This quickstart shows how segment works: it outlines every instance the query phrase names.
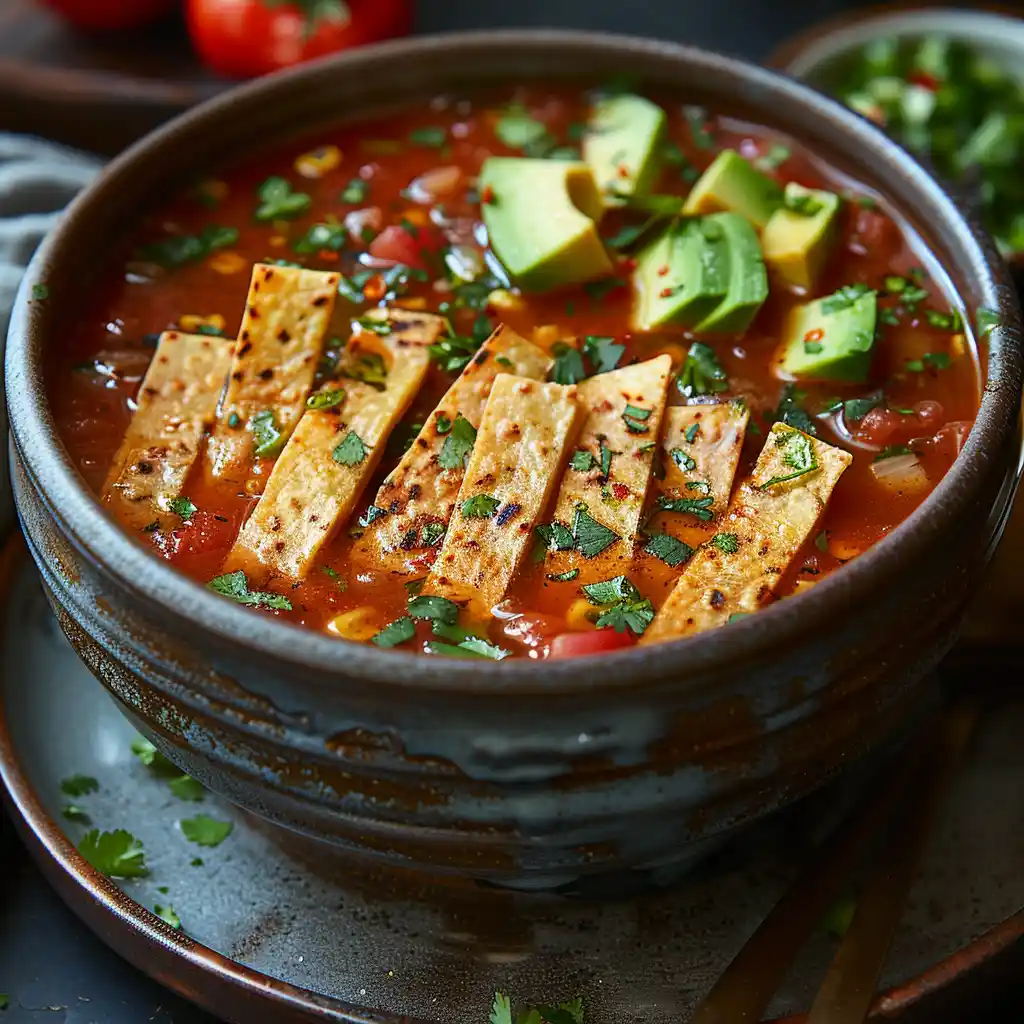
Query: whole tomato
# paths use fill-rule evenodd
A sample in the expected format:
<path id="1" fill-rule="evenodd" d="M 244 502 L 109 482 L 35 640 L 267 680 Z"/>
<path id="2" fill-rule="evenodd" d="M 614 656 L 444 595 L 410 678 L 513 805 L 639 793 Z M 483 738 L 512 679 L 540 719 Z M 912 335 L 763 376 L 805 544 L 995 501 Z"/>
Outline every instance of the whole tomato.
<path id="1" fill-rule="evenodd" d="M 46 5 L 77 27 L 91 31 L 99 31 L 136 28 L 154 21 L 171 11 L 175 5 L 175 0 L 42 0 Z"/>
<path id="2" fill-rule="evenodd" d="M 412 22 L 412 0 L 187 0 L 186 15 L 192 41 L 201 58 L 213 70 L 228 77 L 243 78 L 254 77 L 341 50 L 406 34 L 410 31 Z"/>

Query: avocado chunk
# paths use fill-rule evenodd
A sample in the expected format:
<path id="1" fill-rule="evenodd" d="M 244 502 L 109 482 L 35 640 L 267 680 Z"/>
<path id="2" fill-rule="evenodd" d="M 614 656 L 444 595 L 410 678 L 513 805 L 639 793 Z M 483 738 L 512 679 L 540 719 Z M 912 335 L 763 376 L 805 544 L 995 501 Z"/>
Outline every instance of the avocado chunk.
<path id="1" fill-rule="evenodd" d="M 837 238 L 841 203 L 840 197 L 828 191 L 808 189 L 796 183 L 786 184 L 784 195 L 784 206 L 773 213 L 762 233 L 762 244 L 765 261 L 774 273 L 788 285 L 808 291 L 813 290 L 827 262 Z"/>
<path id="2" fill-rule="evenodd" d="M 583 157 L 590 167 L 607 206 L 622 205 L 615 195 L 628 196 L 649 194 L 661 167 L 663 147 L 667 118 L 664 109 L 640 96 L 627 94 L 601 100 L 595 107 L 582 146 Z"/>
<path id="3" fill-rule="evenodd" d="M 722 211 L 731 211 L 742 215 L 761 231 L 773 214 L 783 204 L 783 191 L 779 184 L 755 168 L 734 150 L 726 149 L 721 152 L 698 180 L 688 196 L 683 212 L 692 215 L 710 214 Z"/>
<path id="4" fill-rule="evenodd" d="M 787 327 L 781 363 L 782 373 L 794 378 L 829 381 L 864 382 L 869 372 L 875 338 L 876 320 L 876 292 L 854 284 L 843 288 L 832 295 L 798 307 L 793 312 Z"/>
<path id="5" fill-rule="evenodd" d="M 515 282 L 526 291 L 543 291 L 588 281 L 611 274 L 614 267 L 599 235 L 597 222 L 603 213 L 601 197 L 590 168 L 584 162 L 539 159 L 492 157 L 485 161 L 479 178 L 482 212 L 493 251 Z"/>
<path id="6" fill-rule="evenodd" d="M 716 227 L 706 231 L 703 221 L 674 220 L 654 241 L 638 254 L 633 278 L 636 295 L 634 322 L 638 330 L 650 330 L 672 322 L 692 327 L 711 313 L 725 296 L 727 288 L 728 257 L 724 232 Z"/>
<path id="7" fill-rule="evenodd" d="M 727 254 L 727 283 L 725 295 L 717 307 L 696 326 L 697 332 L 716 332 L 741 334 L 748 328 L 768 296 L 767 273 L 756 233 L 750 223 L 738 213 L 725 212 L 706 217 L 703 221 L 705 235 L 713 231 L 721 231 Z"/>

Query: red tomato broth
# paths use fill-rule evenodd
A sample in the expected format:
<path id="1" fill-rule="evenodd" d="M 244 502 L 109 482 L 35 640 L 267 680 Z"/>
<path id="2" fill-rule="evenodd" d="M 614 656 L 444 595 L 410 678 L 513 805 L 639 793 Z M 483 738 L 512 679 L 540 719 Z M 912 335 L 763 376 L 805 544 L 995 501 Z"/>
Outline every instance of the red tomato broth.
<path id="1" fill-rule="evenodd" d="M 406 190 L 415 179 L 439 167 L 458 166 L 470 182 L 488 155 L 521 155 L 498 142 L 493 129 L 504 103 L 513 97 L 564 142 L 572 123 L 586 119 L 586 97 L 561 89 L 523 88 L 479 104 L 446 99 L 363 126 L 347 126 L 218 171 L 216 181 L 190 186 L 145 222 L 139 236 L 110 257 L 111 272 L 73 332 L 52 377 L 52 399 L 66 447 L 90 486 L 98 491 L 124 432 L 155 333 L 181 324 L 182 316 L 223 317 L 226 336 L 236 335 L 254 261 L 299 258 L 306 267 L 352 273 L 366 244 L 297 256 L 292 247 L 313 224 L 377 206 L 383 231 L 412 220 L 414 227 L 428 227 L 430 205 L 414 201 Z M 803 406 L 813 413 L 833 398 L 859 398 L 884 384 L 890 406 L 909 409 L 925 399 L 924 416 L 902 416 L 886 445 L 935 436 L 945 424 L 971 423 L 978 407 L 979 373 L 972 337 L 947 368 L 907 374 L 903 365 L 927 352 L 949 352 L 952 334 L 925 321 L 924 307 L 948 310 L 951 301 L 929 277 L 914 279 L 930 296 L 898 327 L 884 326 L 868 385 L 798 384 Z M 816 419 L 820 438 L 854 453 L 854 463 L 840 480 L 819 526 L 818 538 L 793 565 L 777 594 L 787 596 L 804 581 L 817 581 L 889 532 L 918 507 L 955 459 L 956 445 L 929 444 L 921 456 L 931 487 L 923 493 L 892 494 L 877 483 L 870 467 L 876 451 L 839 434 L 828 419 Z M 597 299 L 592 288 L 572 288 L 541 296 L 525 296 L 522 308 L 489 315 L 549 348 L 553 339 L 608 335 L 627 346 L 620 365 L 669 351 L 677 371 L 693 336 L 680 328 L 636 335 L 629 332 L 630 288 L 622 284 Z M 292 601 L 292 612 L 264 612 L 319 630 L 342 611 L 371 606 L 381 627 L 406 613 L 407 578 L 349 568 L 352 519 L 323 550 L 317 569 L 298 585 L 282 580 L 267 586 Z M 744 337 L 700 336 L 715 350 L 731 381 L 727 397 L 742 396 L 753 413 L 736 480 L 745 478 L 758 455 L 783 386 L 773 364 L 785 316 L 801 296 L 786 293 L 773 282 L 769 299 Z M 198 467 L 184 491 L 200 511 L 171 533 L 150 535 L 155 552 L 202 584 L 218 575 L 232 541 L 252 507 L 274 460 L 259 458 L 252 494 L 206 484 Z M 920 265 L 920 242 L 881 211 L 847 202 L 843 234 L 815 296 L 859 281 L 881 290 L 885 275 L 907 275 Z M 504 607 L 520 621 L 495 620 L 490 637 L 519 654 L 545 658 L 555 634 L 571 631 L 566 610 L 580 597 L 579 582 L 549 581 L 543 565 L 526 560 Z M 727 145 L 750 157 L 781 141 L 793 152 L 776 177 L 843 192 L 849 180 L 798 146 L 762 128 L 724 120 L 718 121 L 712 150 L 695 145 L 682 112 L 669 101 L 670 136 L 700 171 Z M 138 265 L 133 255 L 141 245 L 179 234 L 197 235 L 209 224 L 237 227 L 238 242 L 199 261 L 164 272 Z M 253 221 L 260 183 L 277 174 L 311 197 L 309 211 L 292 220 L 263 224 Z M 643 555 L 621 564 L 641 593 L 658 607 L 683 569 Z M 463 188 L 443 200 L 448 242 L 473 243 L 480 210 Z M 391 441 L 429 413 L 455 376 L 432 366 L 425 385 Z M 332 144 L 340 150 L 338 165 L 318 178 L 305 178 L 294 169 L 297 156 Z M 426 145 L 385 146 L 427 125 L 447 128 L 445 150 Z M 433 311 L 448 295 L 431 283 L 412 282 L 403 300 Z M 403 449 L 389 442 L 389 452 L 358 504 L 363 510 Z M 340 299 L 330 335 L 347 339 L 349 319 L 363 309 Z M 341 203 L 340 194 L 354 177 L 368 182 L 369 197 L 361 203 Z M 688 185 L 668 167 L 655 191 L 685 194 Z M 476 314 L 461 310 L 452 314 L 459 334 L 469 334 Z M 97 359 L 115 367 L 101 374 L 82 368 Z M 610 214 L 601 234 L 614 235 L 618 214 Z M 242 256 L 231 273 L 218 272 L 231 265 L 230 252 Z M 439 257 L 427 253 L 434 279 Z M 672 386 L 669 403 L 686 401 Z M 628 278 L 630 261 L 622 260 L 621 278 Z M 883 433 L 893 425 L 868 423 Z M 430 634 L 421 623 L 419 640 Z"/>

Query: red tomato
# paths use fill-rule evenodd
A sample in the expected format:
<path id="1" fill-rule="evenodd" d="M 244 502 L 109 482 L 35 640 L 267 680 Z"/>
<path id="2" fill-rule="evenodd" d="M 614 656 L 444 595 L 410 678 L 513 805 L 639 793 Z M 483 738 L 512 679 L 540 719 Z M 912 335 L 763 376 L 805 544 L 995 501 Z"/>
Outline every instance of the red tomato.
<path id="1" fill-rule="evenodd" d="M 404 264 L 414 268 L 427 269 L 427 259 L 441 246 L 441 240 L 437 233 L 427 228 L 415 228 L 415 235 L 405 227 L 398 225 L 392 225 L 387 227 L 370 242 L 369 252 L 375 259 Z"/>
<path id="2" fill-rule="evenodd" d="M 239 524 L 228 519 L 203 510 L 196 510 L 190 519 L 172 532 L 169 542 L 166 546 L 167 553 L 176 561 L 202 555 L 212 550 L 227 552 L 233 543 Z"/>
<path id="3" fill-rule="evenodd" d="M 228 77 L 245 78 L 258 76 L 341 50 L 406 34 L 410 31 L 412 22 L 412 0 L 297 0 L 283 3 L 270 0 L 187 0 L 186 15 L 192 41 L 203 61 L 212 69 Z"/>
<path id="4" fill-rule="evenodd" d="M 550 658 L 569 658 L 611 651 L 634 646 L 635 641 L 630 633 L 620 633 L 610 629 L 602 629 L 589 632 L 564 633 L 556 637 L 552 644 Z"/>
<path id="5" fill-rule="evenodd" d="M 170 12 L 175 5 L 175 0 L 42 0 L 45 4 L 77 27 L 92 31 L 98 31 L 135 28 L 149 23 Z"/>
<path id="6" fill-rule="evenodd" d="M 856 436 L 867 443 L 881 447 L 885 446 L 902 425 L 902 418 L 899 413 L 891 410 L 875 408 L 869 411 L 860 422 L 856 430 Z"/>

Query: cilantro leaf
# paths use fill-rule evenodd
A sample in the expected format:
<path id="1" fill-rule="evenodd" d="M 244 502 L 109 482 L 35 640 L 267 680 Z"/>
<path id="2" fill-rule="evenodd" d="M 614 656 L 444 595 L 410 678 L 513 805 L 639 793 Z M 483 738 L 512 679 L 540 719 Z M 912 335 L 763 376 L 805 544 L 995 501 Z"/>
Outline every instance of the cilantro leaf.
<path id="1" fill-rule="evenodd" d="M 493 516 L 501 503 L 498 498 L 485 494 L 477 494 L 463 501 L 461 507 L 462 518 L 489 518 Z"/>
<path id="2" fill-rule="evenodd" d="M 581 353 L 576 349 L 564 342 L 557 342 L 552 348 L 554 363 L 551 373 L 551 380 L 556 383 L 564 385 L 574 385 L 587 376 Z"/>
<path id="3" fill-rule="evenodd" d="M 983 339 L 988 337 L 994 330 L 1000 326 L 1001 318 L 999 311 L 984 307 L 979 307 L 976 313 L 976 330 L 979 338 Z"/>
<path id="4" fill-rule="evenodd" d="M 254 592 L 249 590 L 248 582 L 244 572 L 239 570 L 235 572 L 217 577 L 207 583 L 207 588 L 240 604 L 253 607 L 261 607 L 277 610 L 292 611 L 291 602 L 283 596 L 267 592 Z"/>
<path id="5" fill-rule="evenodd" d="M 353 178 L 346 186 L 340 195 L 341 202 L 354 205 L 363 203 L 367 198 L 369 190 L 369 183 L 361 178 Z"/>
<path id="6" fill-rule="evenodd" d="M 203 259 L 215 249 L 235 244 L 238 240 L 240 234 L 236 228 L 208 225 L 199 236 L 173 236 L 140 248 L 138 257 L 168 269 L 176 269 L 189 263 L 196 262 Z"/>
<path id="7" fill-rule="evenodd" d="M 645 433 L 649 428 L 647 422 L 650 417 L 652 410 L 640 407 L 627 403 L 623 412 L 622 418 L 629 432 L 634 433 Z"/>
<path id="8" fill-rule="evenodd" d="M 277 424 L 273 410 L 262 410 L 251 417 L 249 425 L 254 440 L 254 455 L 261 457 L 275 455 L 283 445 L 285 439 Z"/>
<path id="9" fill-rule="evenodd" d="M 725 554 L 732 554 L 737 552 L 739 548 L 739 543 L 738 536 L 733 533 L 717 533 L 711 539 L 711 543 L 721 552 Z"/>
<path id="10" fill-rule="evenodd" d="M 332 459 L 338 464 L 351 467 L 362 463 L 370 450 L 355 431 L 350 430 L 332 452 Z"/>
<path id="11" fill-rule="evenodd" d="M 316 223 L 310 226 L 305 235 L 294 244 L 293 248 L 296 253 L 314 253 L 322 251 L 339 252 L 344 246 L 347 239 L 347 229 L 341 224 Z M 359 287 L 359 297 L 358 301 L 362 301 L 362 287 L 372 274 L 368 274 Z M 342 283 L 339 281 L 339 292 L 346 293 L 342 291 Z"/>
<path id="12" fill-rule="evenodd" d="M 669 498 L 663 495 L 659 497 L 654 511 L 665 511 L 683 514 L 690 514 L 702 521 L 707 522 L 713 518 L 713 514 L 710 510 L 713 503 L 713 497 L 704 497 L 699 499 L 691 498 Z"/>
<path id="13" fill-rule="evenodd" d="M 510 652 L 489 642 L 485 639 L 460 628 L 450 623 L 446 623 L 435 619 L 432 623 L 432 631 L 434 635 L 453 642 L 460 651 L 468 652 L 473 655 L 499 661 L 509 656 Z"/>
<path id="14" fill-rule="evenodd" d="M 654 619 L 655 612 L 650 600 L 643 599 L 638 601 L 622 602 L 609 609 L 600 616 L 596 623 L 597 629 L 610 628 L 622 634 L 628 630 L 637 635 L 641 635 Z"/>
<path id="15" fill-rule="evenodd" d="M 437 522 L 428 522 L 422 528 L 421 532 L 422 544 L 428 547 L 437 546 L 442 540 L 446 532 L 446 527 L 443 523 Z"/>
<path id="16" fill-rule="evenodd" d="M 861 298 L 872 293 L 872 289 L 862 283 L 842 286 L 835 292 L 821 301 L 821 312 L 825 315 L 830 315 L 847 309 Z"/>
<path id="17" fill-rule="evenodd" d="M 872 410 L 885 405 L 885 397 L 883 391 L 877 391 L 863 398 L 851 399 L 843 403 L 844 417 L 848 422 L 856 422 L 861 420 Z"/>
<path id="18" fill-rule="evenodd" d="M 199 781 L 188 775 L 184 774 L 169 781 L 168 788 L 177 799 L 192 802 L 202 801 L 206 790 Z"/>
<path id="19" fill-rule="evenodd" d="M 584 594 L 593 605 L 603 605 L 612 604 L 621 600 L 630 600 L 639 598 L 639 591 L 625 575 L 621 575 L 608 580 L 585 585 L 581 588 Z"/>
<path id="20" fill-rule="evenodd" d="M 455 470 L 460 470 L 464 468 L 475 443 L 477 432 L 473 426 L 462 414 L 458 413 L 449 433 L 446 437 L 438 457 L 438 462 L 442 469 Z"/>
<path id="21" fill-rule="evenodd" d="M 221 821 L 205 815 L 198 815 L 193 818 L 183 819 L 178 822 L 185 839 L 205 847 L 215 847 L 219 845 L 229 836 L 233 829 L 233 823 L 229 821 Z"/>
<path id="22" fill-rule="evenodd" d="M 440 149 L 445 145 L 447 138 L 447 130 L 440 126 L 427 126 L 410 131 L 408 138 L 413 145 L 428 148 Z"/>
<path id="23" fill-rule="evenodd" d="M 793 469 L 792 473 L 774 477 L 758 487 L 761 490 L 802 477 L 818 468 L 817 459 L 810 439 L 794 429 L 785 435 L 777 436 L 774 442 L 776 446 L 785 448 L 782 459 L 784 464 Z"/>
<path id="24" fill-rule="evenodd" d="M 153 913 L 171 927 L 178 930 L 182 929 L 181 919 L 170 904 L 163 906 L 159 904 L 154 904 Z"/>
<path id="25" fill-rule="evenodd" d="M 62 816 L 67 820 L 86 825 L 90 824 L 91 820 L 87 812 L 83 808 L 69 802 L 62 807 Z"/>
<path id="26" fill-rule="evenodd" d="M 185 522 L 189 522 L 194 514 L 198 509 L 196 505 L 187 497 L 182 497 L 172 498 L 168 503 L 170 511 L 179 516 Z"/>
<path id="27" fill-rule="evenodd" d="M 377 353 L 365 353 L 354 360 L 348 359 L 340 369 L 341 374 L 350 379 L 358 380 L 371 386 L 378 390 L 384 390 L 387 379 L 387 370 L 383 358 Z"/>
<path id="28" fill-rule="evenodd" d="M 585 507 L 580 506 L 576 508 L 572 530 L 575 546 L 585 558 L 594 557 L 605 550 L 616 541 L 620 540 L 620 536 L 612 530 L 598 522 L 589 514 Z"/>
<path id="29" fill-rule="evenodd" d="M 415 637 L 415 624 L 412 618 L 408 616 L 402 616 L 385 627 L 371 639 L 376 646 L 383 648 L 390 648 L 401 644 Z"/>
<path id="30" fill-rule="evenodd" d="M 659 559 L 674 568 L 688 560 L 693 555 L 693 548 L 684 542 L 668 534 L 651 534 L 643 549 L 647 553 Z"/>
<path id="31" fill-rule="evenodd" d="M 514 1024 L 512 1016 L 511 1004 L 508 995 L 499 991 L 494 994 L 490 1016 L 490 1024 Z"/>
<path id="32" fill-rule="evenodd" d="M 726 391 L 729 386 L 728 378 L 714 350 L 709 346 L 700 342 L 693 342 L 688 351 L 686 359 L 678 377 L 678 387 L 687 398 L 703 395 L 717 394 Z"/>
<path id="33" fill-rule="evenodd" d="M 696 463 L 693 458 L 680 448 L 672 448 L 669 453 L 673 461 L 681 471 L 693 471 L 696 467 Z"/>
<path id="34" fill-rule="evenodd" d="M 458 616 L 458 606 L 453 602 L 443 597 L 427 595 L 420 595 L 410 599 L 408 603 L 408 613 L 413 619 L 430 620 L 436 620 L 449 625 L 454 625 Z"/>
<path id="35" fill-rule="evenodd" d="M 534 530 L 542 542 L 546 550 L 553 551 L 570 550 L 575 546 L 576 540 L 572 530 L 560 522 L 555 521 L 550 524 L 538 524 Z"/>
<path id="36" fill-rule="evenodd" d="M 46 284 L 36 284 L 32 285 L 31 294 L 32 301 L 44 301 L 48 299 L 50 294 L 49 288 Z"/>
<path id="37" fill-rule="evenodd" d="M 579 568 L 575 568 L 561 573 L 547 575 L 547 579 L 554 582 L 568 582 L 576 579 L 579 575 Z"/>
<path id="38" fill-rule="evenodd" d="M 363 515 L 359 517 L 358 522 L 359 526 L 366 528 L 375 521 L 380 518 L 387 515 L 387 510 L 378 506 L 371 504 Z"/>
<path id="39" fill-rule="evenodd" d="M 99 783 L 94 777 L 76 774 L 62 780 L 60 784 L 61 791 L 65 794 L 72 797 L 80 797 L 94 792 L 99 789 Z"/>
<path id="40" fill-rule="evenodd" d="M 324 410 L 336 407 L 342 404 L 345 398 L 346 393 L 343 388 L 335 388 L 322 390 L 308 397 L 306 404 L 307 408 L 314 410 Z"/>
<path id="41" fill-rule="evenodd" d="M 260 222 L 295 218 L 309 210 L 312 200 L 308 194 L 293 191 L 292 187 L 286 179 L 276 176 L 270 176 L 260 185 L 257 191 L 260 203 L 255 213 L 255 219 Z"/>
<path id="42" fill-rule="evenodd" d="M 93 829 L 84 835 L 77 845 L 77 850 L 94 869 L 111 878 L 138 878 L 147 876 L 149 872 L 145 864 L 145 851 L 140 841 L 129 832 L 120 829 L 110 832 Z"/>
<path id="43" fill-rule="evenodd" d="M 912 449 L 905 445 L 889 445 L 882 449 L 875 457 L 872 461 L 877 462 L 890 458 L 901 456 L 912 455 L 913 453 Z"/>
<path id="44" fill-rule="evenodd" d="M 151 769 L 155 775 L 167 776 L 180 774 L 180 770 L 162 754 L 156 748 L 149 740 L 141 736 L 137 736 L 131 745 L 131 751 L 143 765 Z"/>
<path id="45" fill-rule="evenodd" d="M 804 394 L 797 391 L 792 384 L 785 384 L 775 415 L 775 421 L 783 423 L 812 436 L 817 436 L 817 428 L 812 418 L 800 404 Z"/>
<path id="46" fill-rule="evenodd" d="M 527 114 L 522 107 L 514 106 L 495 124 L 495 133 L 498 139 L 509 148 L 518 149 L 535 148 L 551 140 L 546 125 Z"/>
<path id="47" fill-rule="evenodd" d="M 785 146 L 777 143 L 771 145 L 766 153 L 754 159 L 754 166 L 759 170 L 767 172 L 778 170 L 792 155 L 791 150 Z"/>
<path id="48" fill-rule="evenodd" d="M 625 350 L 626 346 L 617 342 L 611 337 L 589 335 L 584 337 L 582 351 L 594 368 L 595 376 L 615 369 L 618 365 Z"/>
<path id="49" fill-rule="evenodd" d="M 580 472 L 587 472 L 591 470 L 597 462 L 592 453 L 584 449 L 576 449 L 570 458 L 569 463 L 569 467 L 575 471 Z"/>

